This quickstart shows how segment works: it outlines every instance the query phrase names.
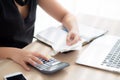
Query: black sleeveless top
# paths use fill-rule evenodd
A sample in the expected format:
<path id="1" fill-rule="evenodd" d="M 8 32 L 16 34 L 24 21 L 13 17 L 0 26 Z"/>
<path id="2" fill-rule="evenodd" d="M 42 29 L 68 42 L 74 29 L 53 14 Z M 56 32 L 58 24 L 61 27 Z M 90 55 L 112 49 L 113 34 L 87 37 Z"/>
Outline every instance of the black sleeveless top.
<path id="1" fill-rule="evenodd" d="M 15 47 L 22 48 L 31 42 L 33 38 L 34 29 L 34 25 L 36 13 L 37 0 L 31 0 L 29 4 L 28 3 L 29 7 L 29 11 L 28 15 L 24 20 L 18 10 L 17 6 L 15 5 L 14 0 L 0 0 L 0 46 L 9 47 Z"/>

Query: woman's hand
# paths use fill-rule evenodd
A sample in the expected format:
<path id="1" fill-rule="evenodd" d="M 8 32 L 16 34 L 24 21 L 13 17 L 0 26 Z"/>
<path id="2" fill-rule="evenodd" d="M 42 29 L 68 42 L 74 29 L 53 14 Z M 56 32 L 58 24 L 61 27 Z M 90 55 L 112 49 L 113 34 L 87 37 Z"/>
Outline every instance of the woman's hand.
<path id="1" fill-rule="evenodd" d="M 34 66 L 36 65 L 36 63 L 42 64 L 42 62 L 38 59 L 41 58 L 48 60 L 48 58 L 44 56 L 43 55 L 38 53 L 39 52 L 32 52 L 21 49 L 19 49 L 15 48 L 13 52 L 12 50 L 13 54 L 12 52 L 9 57 L 11 59 L 22 66 L 24 69 L 29 70 L 30 70 L 30 69 L 27 64 L 30 64 Z"/>
<path id="2" fill-rule="evenodd" d="M 74 44 L 78 42 L 80 39 L 79 32 L 76 30 L 72 30 L 68 32 L 67 39 L 66 40 L 68 46 L 69 44 L 69 46 Z"/>

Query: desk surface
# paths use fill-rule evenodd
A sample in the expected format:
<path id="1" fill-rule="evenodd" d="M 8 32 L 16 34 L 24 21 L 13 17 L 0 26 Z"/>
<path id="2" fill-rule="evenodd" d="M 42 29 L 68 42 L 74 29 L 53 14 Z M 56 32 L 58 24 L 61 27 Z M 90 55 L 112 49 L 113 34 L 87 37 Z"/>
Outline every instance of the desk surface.
<path id="1" fill-rule="evenodd" d="M 60 53 L 53 57 L 57 58 L 56 59 L 70 63 L 70 66 L 54 74 L 48 75 L 43 74 L 41 73 L 37 70 L 31 67 L 31 71 L 25 71 L 21 66 L 17 64 L 12 61 L 8 60 L 1 60 L 0 63 L 0 80 L 3 80 L 3 76 L 9 74 L 16 72 L 23 72 L 23 73 L 28 80 L 120 80 L 120 74 L 110 72 L 93 68 L 85 66 L 79 65 L 75 63 L 77 56 L 81 54 L 82 52 L 87 46 L 85 46 L 79 51 L 75 51 L 67 53 L 66 54 Z M 81 23 L 86 23 L 84 24 L 96 26 L 100 28 L 107 29 L 109 30 L 109 34 L 111 34 L 115 35 L 120 36 L 119 29 L 120 31 L 120 22 L 118 21 L 109 20 L 101 18 L 98 19 L 98 18 L 91 16 L 93 17 L 87 15 L 87 17 L 83 15 L 79 17 L 83 18 L 83 21 L 80 20 Z M 39 51 L 41 53 L 48 54 L 52 54 L 54 53 L 51 48 L 42 43 L 36 41 L 32 43 L 24 48 L 25 49 L 32 51 Z M 86 22 L 90 19 L 91 18 L 90 22 Z"/>

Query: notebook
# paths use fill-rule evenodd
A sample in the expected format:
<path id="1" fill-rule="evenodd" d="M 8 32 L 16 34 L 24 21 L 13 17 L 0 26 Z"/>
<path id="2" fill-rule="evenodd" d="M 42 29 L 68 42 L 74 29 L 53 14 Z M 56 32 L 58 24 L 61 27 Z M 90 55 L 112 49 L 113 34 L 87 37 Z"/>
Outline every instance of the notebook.
<path id="1" fill-rule="evenodd" d="M 94 40 L 94 41 L 90 43 L 91 44 L 87 47 L 88 48 L 84 50 L 83 53 L 82 53 L 79 55 L 77 60 L 76 61 L 77 64 L 79 64 L 92 67 L 101 69 L 110 71 L 115 72 L 116 72 L 120 73 L 120 37 L 110 35 L 107 35 L 103 36 Z"/>
<path id="2" fill-rule="evenodd" d="M 90 26 L 83 24 L 78 24 L 79 28 L 79 33 L 81 40 L 82 46 L 83 46 L 89 43 L 93 40 L 101 36 L 102 36 L 108 32 L 108 30 L 107 30 L 96 28 L 96 26 Z M 66 30 L 63 26 L 62 29 L 66 31 Z"/>
<path id="3" fill-rule="evenodd" d="M 67 32 L 61 29 L 53 27 L 51 27 L 47 28 L 47 29 L 40 32 L 34 36 L 35 38 L 51 46 L 53 49 L 55 53 L 62 52 L 66 52 L 72 50 L 79 50 L 81 47 L 81 42 L 80 41 L 77 43 L 71 46 L 69 46 L 66 44 L 66 40 Z"/>
<path id="4" fill-rule="evenodd" d="M 79 29 L 80 33 L 81 41 L 80 41 L 77 43 L 71 46 L 68 46 L 66 43 L 66 39 L 68 31 L 67 33 L 67 31 L 63 26 L 62 28 L 50 27 L 36 34 L 34 37 L 39 40 L 51 46 L 55 52 L 66 52 L 72 50 L 80 50 L 81 46 L 86 44 L 87 43 L 88 43 L 96 38 L 101 36 L 107 32 L 107 30 L 96 29 L 96 28 L 89 26 L 84 25 L 80 25 Z"/>

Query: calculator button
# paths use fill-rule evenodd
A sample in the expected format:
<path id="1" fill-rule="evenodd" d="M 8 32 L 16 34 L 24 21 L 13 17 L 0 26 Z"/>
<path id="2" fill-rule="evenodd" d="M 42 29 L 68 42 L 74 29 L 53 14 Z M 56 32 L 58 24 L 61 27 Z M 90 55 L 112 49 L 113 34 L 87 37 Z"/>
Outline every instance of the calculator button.
<path id="1" fill-rule="evenodd" d="M 51 67 L 50 66 L 49 71 L 55 70 L 60 66 L 57 65 L 55 65 Z"/>
<path id="2" fill-rule="evenodd" d="M 56 62 L 55 62 L 50 65 L 55 65 L 61 62 L 58 62 L 60 61 Z"/>

